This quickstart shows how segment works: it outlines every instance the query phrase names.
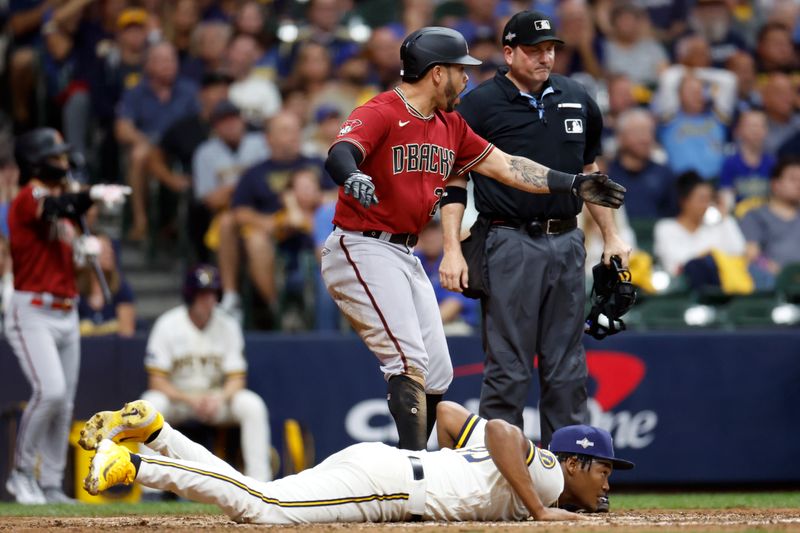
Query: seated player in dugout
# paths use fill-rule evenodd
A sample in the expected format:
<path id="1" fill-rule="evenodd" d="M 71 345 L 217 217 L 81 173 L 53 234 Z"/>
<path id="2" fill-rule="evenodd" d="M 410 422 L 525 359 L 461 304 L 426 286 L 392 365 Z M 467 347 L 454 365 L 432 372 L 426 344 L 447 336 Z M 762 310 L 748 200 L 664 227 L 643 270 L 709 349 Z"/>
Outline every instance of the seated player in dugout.
<path id="1" fill-rule="evenodd" d="M 169 425 L 150 403 L 140 400 L 126 404 L 121 410 L 96 413 L 85 425 L 78 443 L 87 450 L 96 450 L 83 485 L 90 494 L 97 494 L 116 485 L 137 482 L 151 488 L 172 491 L 185 499 L 217 505 L 236 522 L 268 524 L 351 522 L 452 521 L 579 520 L 582 516 L 557 506 L 594 511 L 600 498 L 610 491 L 608 479 L 614 469 L 631 469 L 634 464 L 615 457 L 610 434 L 604 430 L 588 426 L 568 426 L 555 431 L 549 450 L 537 449 L 517 427 L 499 419 L 487 421 L 448 401 L 437 405 L 439 442 L 448 447 L 434 452 L 403 450 L 377 442 L 355 444 L 334 454 L 315 467 L 275 481 L 261 482 L 243 475 Z M 143 442 L 161 455 L 136 455 L 116 442 Z"/>

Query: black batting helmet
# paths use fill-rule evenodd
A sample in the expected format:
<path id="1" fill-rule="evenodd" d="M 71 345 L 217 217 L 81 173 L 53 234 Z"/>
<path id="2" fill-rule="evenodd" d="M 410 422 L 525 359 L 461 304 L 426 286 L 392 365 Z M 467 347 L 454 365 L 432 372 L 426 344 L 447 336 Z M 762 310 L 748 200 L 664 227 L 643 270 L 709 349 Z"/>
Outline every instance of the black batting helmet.
<path id="1" fill-rule="evenodd" d="M 220 300 L 222 295 L 222 288 L 221 281 L 218 269 L 212 265 L 202 264 L 191 268 L 187 274 L 183 289 L 183 297 L 186 304 L 191 306 L 198 291 L 216 291 L 218 300 Z"/>
<path id="2" fill-rule="evenodd" d="M 481 61 L 469 55 L 468 47 L 465 39 L 459 32 L 452 29 L 441 27 L 425 27 L 408 35 L 401 46 L 400 54 L 403 67 L 400 75 L 405 79 L 419 79 L 423 77 L 427 70 L 437 64 L 481 65 Z"/>
<path id="3" fill-rule="evenodd" d="M 52 128 L 36 128 L 16 138 L 14 156 L 20 171 L 20 182 L 24 184 L 30 179 L 34 177 L 47 181 L 57 181 L 65 177 L 67 171 L 49 163 L 48 158 L 68 153 L 71 149 L 70 145 L 65 143 L 60 133 Z"/>

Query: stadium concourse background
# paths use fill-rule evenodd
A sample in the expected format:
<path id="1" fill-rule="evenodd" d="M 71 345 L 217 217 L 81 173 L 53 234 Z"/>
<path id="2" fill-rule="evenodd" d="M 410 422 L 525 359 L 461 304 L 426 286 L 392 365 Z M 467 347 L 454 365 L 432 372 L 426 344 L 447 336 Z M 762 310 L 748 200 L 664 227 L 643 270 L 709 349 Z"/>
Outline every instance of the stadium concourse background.
<path id="1" fill-rule="evenodd" d="M 776 330 L 765 332 L 732 332 L 628 333 L 600 342 L 587 340 L 593 424 L 610 429 L 620 454 L 638 463 L 636 470 L 615 474 L 615 485 L 658 485 L 729 484 L 733 486 L 800 483 L 800 463 L 796 460 L 800 399 L 799 330 Z M 385 402 L 385 386 L 376 378 L 373 358 L 356 336 L 249 334 L 246 339 L 250 387 L 264 397 L 270 410 L 274 446 L 282 453 L 284 421 L 295 418 L 310 434 L 316 462 L 347 445 L 360 440 L 396 442 L 396 434 Z M 146 337 L 128 339 L 106 337 L 85 339 L 75 417 L 83 420 L 98 410 L 119 408 L 124 402 L 138 398 L 147 383 L 142 363 Z M 0 478 L 5 479 L 13 438 L 9 433 L 20 400 L 27 399 L 30 391 L 6 342 L 0 342 L 0 405 L 4 413 L 0 438 Z M 476 410 L 483 356 L 478 337 L 451 337 L 450 342 L 456 377 L 446 397 Z M 531 390 L 525 421 L 530 430 L 539 425 L 535 406 L 539 390 Z"/>

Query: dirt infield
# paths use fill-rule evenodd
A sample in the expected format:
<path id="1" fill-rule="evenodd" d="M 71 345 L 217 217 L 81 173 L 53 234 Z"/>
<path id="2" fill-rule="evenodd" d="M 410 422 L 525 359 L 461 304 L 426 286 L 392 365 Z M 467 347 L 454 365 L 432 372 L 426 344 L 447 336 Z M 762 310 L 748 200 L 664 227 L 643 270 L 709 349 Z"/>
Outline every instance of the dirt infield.
<path id="1" fill-rule="evenodd" d="M 534 522 L 504 523 L 469 522 L 445 524 L 431 522 L 386 524 L 322 524 L 302 526 L 272 526 L 238 525 L 223 516 L 215 515 L 164 516 L 137 516 L 89 518 L 4 517 L 0 523 L 0 531 L 30 532 L 67 530 L 71 532 L 97 532 L 105 529 L 117 532 L 142 532 L 194 533 L 198 531 L 221 531 L 267 529 L 290 533 L 341 533 L 347 531 L 368 531 L 387 530 L 393 533 L 429 533 L 433 532 L 456 533 L 515 533 L 534 529 L 537 533 L 562 532 L 568 529 L 584 532 L 629 531 L 695 531 L 702 532 L 759 530 L 764 531 L 800 531 L 800 509 L 727 509 L 723 510 L 660 511 L 626 511 L 603 515 L 589 516 L 586 520 L 578 522 L 541 523 Z"/>

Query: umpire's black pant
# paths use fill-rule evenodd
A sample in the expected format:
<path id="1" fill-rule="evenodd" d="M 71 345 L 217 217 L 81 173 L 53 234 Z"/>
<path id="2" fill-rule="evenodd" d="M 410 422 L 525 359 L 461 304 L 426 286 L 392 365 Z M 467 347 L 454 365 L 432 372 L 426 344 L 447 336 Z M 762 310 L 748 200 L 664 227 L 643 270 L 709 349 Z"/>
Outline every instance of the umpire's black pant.
<path id="1" fill-rule="evenodd" d="M 577 229 L 561 234 L 532 237 L 525 230 L 495 225 L 490 229 L 486 242 L 486 273 L 489 296 L 482 301 L 483 321 L 483 340 L 486 361 L 481 392 L 479 414 L 486 419 L 499 418 L 523 428 L 522 414 L 532 377 L 534 356 L 538 353 L 538 369 L 541 392 L 539 407 L 542 445 L 547 446 L 555 430 L 566 425 L 588 423 L 585 352 L 582 344 L 585 297 L 585 251 L 582 231 Z"/>

